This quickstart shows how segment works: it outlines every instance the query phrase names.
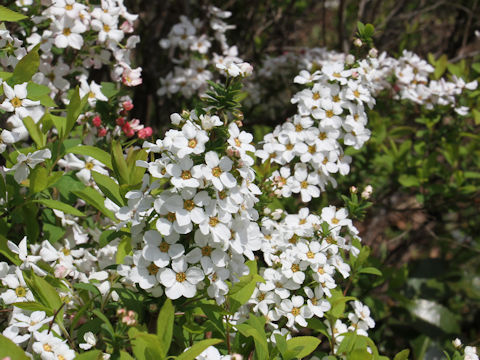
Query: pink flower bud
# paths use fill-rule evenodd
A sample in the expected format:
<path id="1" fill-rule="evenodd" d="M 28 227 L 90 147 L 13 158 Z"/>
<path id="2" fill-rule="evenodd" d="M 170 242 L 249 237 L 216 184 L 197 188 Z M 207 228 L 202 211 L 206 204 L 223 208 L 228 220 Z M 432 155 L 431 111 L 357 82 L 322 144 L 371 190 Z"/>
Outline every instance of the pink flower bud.
<path id="1" fill-rule="evenodd" d="M 99 137 L 103 137 L 106 136 L 107 132 L 107 129 L 105 128 L 100 128 L 98 131 L 98 135 Z"/>
<path id="2" fill-rule="evenodd" d="M 125 111 L 129 111 L 133 109 L 134 107 L 133 103 L 130 101 L 124 101 L 122 104 L 122 106 Z"/>
<path id="3" fill-rule="evenodd" d="M 116 124 L 120 126 L 123 126 L 125 123 L 125 119 L 122 117 L 120 117 L 116 119 Z"/>
<path id="4" fill-rule="evenodd" d="M 100 116 L 95 116 L 92 120 L 93 125 L 98 128 L 99 127 L 100 127 L 102 122 Z"/>
<path id="5" fill-rule="evenodd" d="M 125 21 L 120 25 L 120 29 L 125 33 L 132 33 L 134 30 L 133 26 L 130 22 L 126 21 Z"/>

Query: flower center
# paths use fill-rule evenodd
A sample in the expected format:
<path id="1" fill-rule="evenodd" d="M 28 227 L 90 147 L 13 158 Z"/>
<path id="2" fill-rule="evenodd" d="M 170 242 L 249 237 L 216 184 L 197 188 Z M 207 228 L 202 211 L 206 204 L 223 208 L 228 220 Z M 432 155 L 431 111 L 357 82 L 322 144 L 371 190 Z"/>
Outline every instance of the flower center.
<path id="1" fill-rule="evenodd" d="M 66 10 L 69 11 L 73 9 L 73 5 L 69 4 L 68 3 L 65 7 Z"/>
<path id="2" fill-rule="evenodd" d="M 298 240 L 298 236 L 299 235 L 295 234 L 289 239 L 289 243 L 294 244 L 296 244 Z"/>
<path id="3" fill-rule="evenodd" d="M 88 162 L 85 164 L 85 168 L 88 170 L 89 170 L 93 169 L 94 165 L 92 162 Z"/>
<path id="4" fill-rule="evenodd" d="M 167 220 L 173 223 L 176 219 L 176 217 L 175 213 L 171 212 L 169 212 L 166 217 L 167 217 Z"/>
<path id="5" fill-rule="evenodd" d="M 48 352 L 52 352 L 52 347 L 48 344 L 44 344 L 43 347 L 44 351 Z"/>
<path id="6" fill-rule="evenodd" d="M 323 165 L 326 165 L 328 162 L 328 158 L 325 157 L 322 162 Z"/>
<path id="7" fill-rule="evenodd" d="M 327 138 L 327 134 L 324 132 L 320 132 L 319 136 L 317 137 L 321 140 L 325 140 Z"/>
<path id="8" fill-rule="evenodd" d="M 237 138 L 234 139 L 235 144 L 237 147 L 241 147 L 241 143 L 239 139 Z"/>
<path id="9" fill-rule="evenodd" d="M 64 28 L 63 31 L 63 35 L 68 36 L 72 33 L 71 32 L 70 28 Z"/>
<path id="10" fill-rule="evenodd" d="M 312 154 L 314 154 L 316 151 L 316 146 L 314 145 L 312 145 L 308 147 L 308 152 Z"/>
<path id="11" fill-rule="evenodd" d="M 307 255 L 307 258 L 312 259 L 313 259 L 315 255 L 312 251 L 308 251 L 306 255 Z"/>
<path id="12" fill-rule="evenodd" d="M 329 118 L 333 117 L 334 115 L 333 111 L 331 110 L 327 110 L 326 112 L 326 116 Z"/>
<path id="13" fill-rule="evenodd" d="M 318 100 L 320 98 L 320 94 L 318 92 L 314 92 L 312 97 L 314 100 Z"/>
<path id="14" fill-rule="evenodd" d="M 191 211 L 195 208 L 195 204 L 194 201 L 190 200 L 185 200 L 184 202 L 184 206 L 183 206 L 187 211 Z"/>
<path id="15" fill-rule="evenodd" d="M 333 218 L 332 218 L 331 222 L 334 224 L 338 224 L 339 222 L 339 220 L 335 217 Z"/>
<path id="16" fill-rule="evenodd" d="M 66 256 L 70 255 L 70 249 L 66 248 L 63 248 L 62 251 L 62 253 Z"/>
<path id="17" fill-rule="evenodd" d="M 291 313 L 295 316 L 301 315 L 300 314 L 300 309 L 296 307 L 293 307 L 291 311 Z"/>
<path id="18" fill-rule="evenodd" d="M 301 184 L 301 188 L 304 189 L 308 188 L 308 182 L 306 181 L 302 181 Z"/>
<path id="19" fill-rule="evenodd" d="M 294 271 L 294 273 L 299 271 L 300 270 L 300 266 L 297 264 L 292 264 L 291 269 L 293 273 Z"/>
<path id="20" fill-rule="evenodd" d="M 222 174 L 222 171 L 219 166 L 212 168 L 212 174 L 213 176 L 218 177 Z"/>
<path id="21" fill-rule="evenodd" d="M 10 100 L 10 101 L 14 108 L 17 108 L 22 106 L 22 99 L 21 101 L 18 97 L 14 97 L 14 98 Z"/>
<path id="22" fill-rule="evenodd" d="M 358 90 L 354 90 L 356 91 L 353 91 L 353 95 L 358 98 L 360 95 L 359 91 Z"/>
<path id="23" fill-rule="evenodd" d="M 331 75 L 334 77 L 339 78 L 341 77 L 341 74 L 337 72 L 335 72 Z"/>
<path id="24" fill-rule="evenodd" d="M 103 28 L 104 32 L 109 32 L 110 31 L 110 27 L 109 26 L 105 24 L 104 26 L 103 24 Z"/>
<path id="25" fill-rule="evenodd" d="M 304 129 L 303 128 L 301 124 L 297 124 L 295 127 L 296 132 L 300 132 Z"/>
<path id="26" fill-rule="evenodd" d="M 333 96 L 332 100 L 335 102 L 339 102 L 340 101 L 340 97 L 338 95 L 334 95 L 336 96 Z"/>
<path id="27" fill-rule="evenodd" d="M 25 297 L 26 295 L 26 289 L 24 287 L 20 286 L 19 286 L 15 289 L 15 293 L 17 297 Z"/>
<path id="28" fill-rule="evenodd" d="M 287 144 L 286 147 L 287 150 L 292 150 L 294 147 L 294 145 L 292 144 Z"/>
<path id="29" fill-rule="evenodd" d="M 158 273 L 159 269 L 159 267 L 153 263 L 151 263 L 147 268 L 148 271 L 150 275 L 156 275 Z"/>
<path id="30" fill-rule="evenodd" d="M 314 297 L 310 299 L 312 304 L 316 306 L 318 302 L 318 299 Z"/>
<path id="31" fill-rule="evenodd" d="M 320 275 L 326 274 L 325 273 L 324 268 L 323 267 L 319 267 L 317 271 Z"/>
<path id="32" fill-rule="evenodd" d="M 192 140 L 191 138 L 188 142 L 188 147 L 193 148 L 195 148 L 197 144 L 197 141 L 194 137 Z"/>
<path id="33" fill-rule="evenodd" d="M 210 256 L 212 252 L 212 247 L 211 247 L 207 245 L 208 246 L 203 247 L 201 250 L 203 256 Z"/>
<path id="34" fill-rule="evenodd" d="M 181 272 L 176 274 L 176 281 L 179 282 L 184 282 L 186 279 L 186 274 L 183 272 Z"/>
<path id="35" fill-rule="evenodd" d="M 191 172 L 187 170 L 183 170 L 185 171 L 182 171 L 181 177 L 183 180 L 187 180 L 192 178 Z"/>
<path id="36" fill-rule="evenodd" d="M 215 227 L 219 222 L 218 218 L 216 217 L 210 217 L 209 224 L 211 227 Z"/>
<path id="37" fill-rule="evenodd" d="M 89 98 L 91 99 L 95 98 L 95 93 L 92 91 L 90 91 L 88 95 Z"/>
<path id="38" fill-rule="evenodd" d="M 164 241 L 162 241 L 162 242 L 159 246 L 160 251 L 166 253 L 168 252 L 170 246 L 171 245 Z"/>
<path id="39" fill-rule="evenodd" d="M 306 223 L 306 219 L 300 219 L 299 221 L 299 225 L 307 224 Z"/>
<path id="40" fill-rule="evenodd" d="M 265 295 L 264 293 L 260 293 L 257 297 L 258 302 L 259 301 L 263 301 L 265 299 Z"/>

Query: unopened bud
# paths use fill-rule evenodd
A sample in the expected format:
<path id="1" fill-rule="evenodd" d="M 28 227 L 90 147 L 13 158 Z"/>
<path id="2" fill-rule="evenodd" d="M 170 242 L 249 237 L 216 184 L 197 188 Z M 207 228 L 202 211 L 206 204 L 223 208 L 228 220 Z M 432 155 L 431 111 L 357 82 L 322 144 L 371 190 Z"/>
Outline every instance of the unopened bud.
<path id="1" fill-rule="evenodd" d="M 243 126 L 243 122 L 240 120 L 236 120 L 235 123 L 238 127 L 242 127 Z"/>
<path id="2" fill-rule="evenodd" d="M 372 58 L 376 58 L 378 55 L 378 50 L 375 48 L 371 48 L 369 51 L 368 55 Z"/>
<path id="3" fill-rule="evenodd" d="M 458 338 L 456 338 L 456 339 L 452 341 L 452 345 L 453 344 L 456 349 L 457 347 L 457 349 L 461 347 L 462 343 L 460 339 Z"/>
<path id="4" fill-rule="evenodd" d="M 366 200 L 369 199 L 373 191 L 373 189 L 371 185 L 367 185 L 361 194 L 361 197 Z"/>
<path id="5" fill-rule="evenodd" d="M 362 47 L 363 45 L 363 43 L 361 39 L 358 38 L 354 40 L 354 45 L 357 47 Z"/>
<path id="6" fill-rule="evenodd" d="M 350 191 L 352 194 L 356 194 L 358 190 L 355 186 L 351 186 L 350 189 Z"/>
<path id="7" fill-rule="evenodd" d="M 345 59 L 346 64 L 351 65 L 353 65 L 355 61 L 355 56 L 351 54 L 348 54 Z"/>

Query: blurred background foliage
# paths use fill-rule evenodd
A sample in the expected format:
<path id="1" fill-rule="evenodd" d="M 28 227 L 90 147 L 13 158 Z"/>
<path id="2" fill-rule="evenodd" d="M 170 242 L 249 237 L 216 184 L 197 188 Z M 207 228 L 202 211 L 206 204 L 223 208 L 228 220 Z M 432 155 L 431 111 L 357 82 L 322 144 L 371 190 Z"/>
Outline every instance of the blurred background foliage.
<path id="1" fill-rule="evenodd" d="M 372 138 L 362 150 L 350 152 L 354 159 L 350 176 L 338 178 L 339 184 L 314 204 L 319 207 L 328 204 L 345 205 L 339 194 L 348 194 L 352 185 L 361 191 L 368 183 L 374 187 L 373 205 L 357 225 L 364 242 L 371 247 L 371 265 L 381 269 L 384 275 L 374 282 L 370 276 L 364 276 L 352 283 L 351 294 L 360 296 L 371 307 L 377 326 L 372 336 L 383 353 L 390 356 L 405 348 L 410 348 L 413 359 L 442 359 L 442 349 L 453 349 L 451 342 L 456 336 L 469 345 L 480 346 L 480 91 L 465 92 L 459 102 L 473 109 L 471 116 L 461 117 L 448 107 L 429 110 L 407 101 L 392 101 L 392 94 L 385 92 L 378 97 L 376 106 L 368 115 Z M 374 43 L 379 50 L 397 56 L 405 49 L 415 52 L 435 66 L 434 78 L 458 76 L 470 81 L 480 77 L 480 38 L 474 34 L 480 27 L 480 5 L 478 0 L 445 1 L 441 0 L 303 0 L 229 1 L 129 0 L 127 6 L 140 16 L 136 29 L 141 37 L 136 65 L 143 67 L 144 84 L 134 90 L 134 115 L 161 133 L 168 124 L 170 114 L 192 106 L 193 102 L 180 96 L 167 99 L 158 96 L 159 78 L 171 71 L 173 65 L 158 44 L 182 15 L 201 18 L 206 6 L 213 4 L 232 13 L 229 23 L 236 25 L 236 30 L 227 33 L 230 43 L 238 46 L 240 56 L 257 68 L 265 57 L 294 52 L 301 53 L 303 47 L 324 47 L 341 52 L 349 52 L 358 21 L 375 25 Z M 261 107 L 245 108 L 245 126 L 256 134 L 256 141 L 296 111 L 289 101 L 290 96 L 298 90 L 292 83 L 296 70 L 291 68 L 291 73 L 283 72 L 274 80 L 265 85 L 276 99 L 279 107 L 267 109 Z M 299 207 L 294 199 L 284 205 L 286 209 Z"/>

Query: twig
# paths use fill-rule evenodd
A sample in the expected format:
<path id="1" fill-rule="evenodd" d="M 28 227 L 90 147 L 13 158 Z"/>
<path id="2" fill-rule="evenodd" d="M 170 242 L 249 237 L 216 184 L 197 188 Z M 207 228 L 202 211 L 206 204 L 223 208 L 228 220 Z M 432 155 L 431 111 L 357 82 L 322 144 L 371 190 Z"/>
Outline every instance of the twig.
<path id="1" fill-rule="evenodd" d="M 47 334 L 49 334 L 55 321 L 56 317 L 58 314 L 62 309 L 65 305 L 67 303 L 63 302 L 59 309 L 56 310 L 50 323 L 49 324 L 48 330 Z"/>

